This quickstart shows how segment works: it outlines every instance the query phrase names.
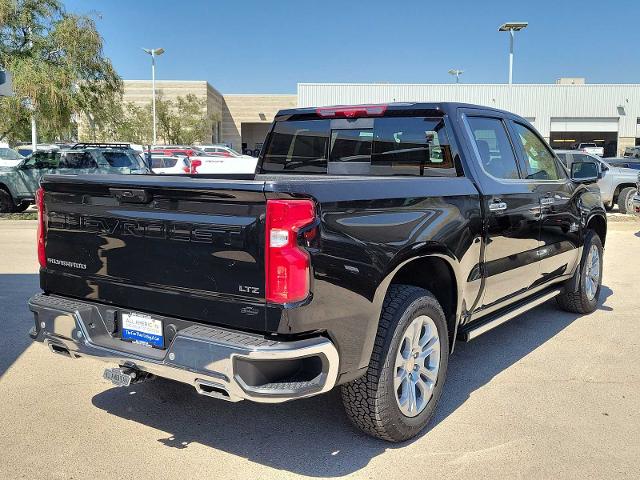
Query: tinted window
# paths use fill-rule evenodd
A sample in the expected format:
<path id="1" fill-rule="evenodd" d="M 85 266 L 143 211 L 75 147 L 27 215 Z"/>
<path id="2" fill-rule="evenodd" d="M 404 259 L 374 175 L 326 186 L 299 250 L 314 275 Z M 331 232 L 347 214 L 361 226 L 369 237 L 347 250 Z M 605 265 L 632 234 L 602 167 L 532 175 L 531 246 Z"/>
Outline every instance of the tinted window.
<path id="1" fill-rule="evenodd" d="M 382 175 L 394 175 L 455 174 L 448 138 L 446 134 L 445 125 L 443 119 L 438 119 L 415 117 L 395 117 L 377 119 L 375 123 L 375 139 L 372 160 L 372 173 Z"/>
<path id="2" fill-rule="evenodd" d="M 103 151 L 102 154 L 104 158 L 108 163 L 111 167 L 118 168 L 126 168 L 137 169 L 141 168 L 142 161 L 137 154 L 132 153 L 124 151 Z"/>
<path id="3" fill-rule="evenodd" d="M 330 153 L 330 162 L 328 172 L 331 174 L 342 174 L 365 175 L 369 174 L 371 162 L 371 156 L 373 140 L 373 129 L 350 129 L 346 130 L 335 130 L 331 132 Z"/>
<path id="4" fill-rule="evenodd" d="M 61 156 L 59 152 L 52 152 L 38 151 L 30 156 L 24 163 L 23 168 L 44 169 L 53 169 L 57 168 L 60 161 L 60 156 Z"/>
<path id="5" fill-rule="evenodd" d="M 263 159 L 262 170 L 268 172 L 325 173 L 327 165 L 327 147 L 329 136 L 330 120 L 312 120 L 306 121 L 277 122 L 271 135 L 270 140 Z"/>
<path id="6" fill-rule="evenodd" d="M 531 129 L 515 122 L 514 127 L 517 134 L 517 138 L 524 150 L 527 170 L 527 178 L 542 180 L 556 180 L 560 178 L 560 174 L 554 156 L 547 147 Z M 576 161 L 574 155 L 574 162 Z"/>
<path id="7" fill-rule="evenodd" d="M 468 117 L 468 123 L 470 127 L 477 146 L 482 164 L 486 172 L 497 178 L 508 179 L 518 179 L 519 175 L 516 160 L 512 146 L 502 121 L 498 119 L 479 117 Z"/>
<path id="8" fill-rule="evenodd" d="M 271 135 L 263 157 L 262 172 L 320 173 L 362 175 L 456 175 L 443 119 L 439 118 L 407 117 L 386 117 L 373 120 L 373 128 L 358 128 L 330 130 L 331 124 L 330 120 L 320 120 L 277 122 Z"/>
<path id="9" fill-rule="evenodd" d="M 86 152 L 67 152 L 64 156 L 59 166 L 60 168 L 77 169 L 85 169 L 96 168 L 97 166 L 90 153 Z"/>
<path id="10" fill-rule="evenodd" d="M 165 168 L 165 165 L 164 158 L 154 157 L 152 157 L 151 162 L 151 168 L 155 168 L 153 169 L 160 168 Z"/>

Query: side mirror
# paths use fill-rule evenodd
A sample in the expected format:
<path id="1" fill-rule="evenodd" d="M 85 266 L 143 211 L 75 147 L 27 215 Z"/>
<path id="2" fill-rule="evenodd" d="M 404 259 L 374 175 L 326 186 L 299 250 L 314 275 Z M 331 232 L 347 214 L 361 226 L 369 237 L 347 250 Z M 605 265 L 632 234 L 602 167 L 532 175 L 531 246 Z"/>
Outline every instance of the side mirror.
<path id="1" fill-rule="evenodd" d="M 596 183 L 600 178 L 600 171 L 598 163 L 589 161 L 585 162 L 574 162 L 571 166 L 571 178 L 574 182 L 583 184 Z"/>

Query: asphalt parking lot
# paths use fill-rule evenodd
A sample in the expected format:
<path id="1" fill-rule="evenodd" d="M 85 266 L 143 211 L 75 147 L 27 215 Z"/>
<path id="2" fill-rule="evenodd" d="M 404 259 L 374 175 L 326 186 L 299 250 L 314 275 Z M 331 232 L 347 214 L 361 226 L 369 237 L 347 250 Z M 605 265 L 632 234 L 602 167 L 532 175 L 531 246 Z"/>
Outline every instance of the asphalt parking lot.
<path id="1" fill-rule="evenodd" d="M 450 373 L 438 413 L 427 432 L 406 444 L 392 445 L 365 437 L 349 425 L 336 393 L 283 405 L 231 404 L 196 395 L 194 388 L 157 379 L 128 389 L 113 388 L 102 380 L 103 364 L 88 360 L 74 361 L 50 354 L 42 345 L 32 345 L 26 333 L 33 321 L 25 301 L 38 287 L 34 221 L 0 220 L 0 478 L 93 479 L 133 478 L 140 479 L 222 478 L 226 479 L 315 477 L 396 478 L 638 478 L 640 463 L 640 295 L 635 283 L 640 262 L 640 222 L 611 222 L 606 247 L 604 282 L 600 309 L 585 317 L 558 311 L 551 301 L 467 344 L 458 344 L 450 365 Z"/>

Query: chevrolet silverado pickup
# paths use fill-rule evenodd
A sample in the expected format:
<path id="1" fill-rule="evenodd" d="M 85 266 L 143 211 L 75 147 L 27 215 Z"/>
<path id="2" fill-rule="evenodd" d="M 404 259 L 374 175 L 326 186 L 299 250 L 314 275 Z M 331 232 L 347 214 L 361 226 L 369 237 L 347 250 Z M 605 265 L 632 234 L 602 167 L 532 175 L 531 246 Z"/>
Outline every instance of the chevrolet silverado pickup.
<path id="1" fill-rule="evenodd" d="M 427 425 L 441 396 L 454 340 L 469 341 L 553 297 L 562 309 L 582 314 L 595 311 L 601 289 L 603 251 L 607 230 L 605 211 L 597 188 L 598 166 L 591 162 L 574 163 L 568 171 L 533 127 L 521 117 L 495 109 L 455 103 L 394 103 L 280 110 L 265 141 L 255 174 L 226 177 L 125 175 L 44 176 L 37 198 L 39 208 L 38 251 L 41 291 L 28 301 L 36 322 L 29 334 L 56 354 L 72 358 L 93 358 L 108 362 L 104 378 L 123 387 L 158 376 L 192 385 L 198 393 L 227 401 L 282 402 L 321 394 L 339 386 L 348 417 L 366 433 L 393 442 L 413 437 Z"/>

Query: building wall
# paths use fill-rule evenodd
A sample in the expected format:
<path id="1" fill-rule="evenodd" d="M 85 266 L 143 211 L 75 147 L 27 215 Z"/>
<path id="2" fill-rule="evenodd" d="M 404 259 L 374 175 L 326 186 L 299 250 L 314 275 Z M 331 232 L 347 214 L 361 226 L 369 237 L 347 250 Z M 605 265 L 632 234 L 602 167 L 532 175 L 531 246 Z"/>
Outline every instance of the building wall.
<path id="1" fill-rule="evenodd" d="M 156 80 L 156 91 L 158 96 L 162 96 L 163 99 L 175 101 L 179 97 L 184 97 L 188 95 L 194 95 L 201 100 L 206 109 L 208 114 L 214 118 L 214 124 L 207 138 L 203 139 L 204 143 L 208 143 L 214 141 L 219 141 L 215 138 L 217 127 L 216 122 L 222 122 L 223 102 L 223 96 L 206 81 L 176 81 Z M 141 106 L 148 106 L 152 99 L 152 82 L 149 80 L 124 80 L 124 91 L 123 100 L 126 102 L 132 102 Z"/>
<path id="2" fill-rule="evenodd" d="M 554 84 L 475 85 L 467 84 L 340 84 L 300 83 L 298 87 L 298 106 L 303 107 L 348 104 L 381 103 L 399 101 L 448 101 L 472 103 L 508 110 L 530 119 L 535 119 L 533 124 L 547 140 L 551 133 L 551 118 L 602 119 L 618 119 L 619 154 L 624 148 L 623 144 L 628 144 L 628 139 L 636 137 L 637 120 L 640 116 L 640 84 L 621 85 L 611 84 L 558 85 Z"/>
<path id="3" fill-rule="evenodd" d="M 222 137 L 224 142 L 230 144 L 235 149 L 240 151 L 242 142 L 242 123 L 261 124 L 270 124 L 279 110 L 286 108 L 294 108 L 297 103 L 297 95 L 276 95 L 242 94 L 229 94 L 223 96 L 224 101 L 222 113 Z"/>

